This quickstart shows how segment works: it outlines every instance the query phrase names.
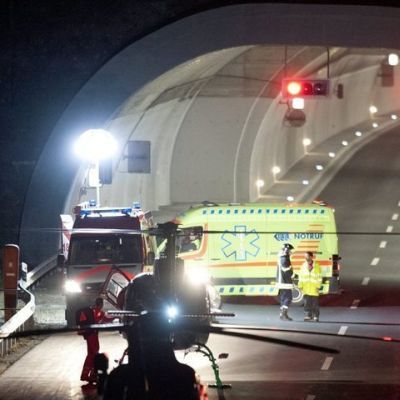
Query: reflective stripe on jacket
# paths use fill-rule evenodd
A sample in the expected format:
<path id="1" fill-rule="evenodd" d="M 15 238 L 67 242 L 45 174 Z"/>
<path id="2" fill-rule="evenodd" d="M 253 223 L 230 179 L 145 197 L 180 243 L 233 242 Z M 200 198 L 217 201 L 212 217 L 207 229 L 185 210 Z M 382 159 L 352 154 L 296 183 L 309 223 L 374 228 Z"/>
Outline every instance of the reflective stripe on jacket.
<path id="1" fill-rule="evenodd" d="M 319 263 L 316 261 L 313 262 L 313 267 L 310 272 L 307 261 L 302 264 L 299 276 L 299 281 L 298 286 L 302 291 L 304 295 L 317 296 L 319 295 L 319 289 L 322 283 L 322 278 L 321 269 Z"/>
<path id="2" fill-rule="evenodd" d="M 284 251 L 281 250 L 278 255 L 277 276 L 277 282 L 276 284 L 279 289 L 293 289 L 293 282 L 292 278 L 293 274 L 293 270 L 291 264 L 290 255 Z"/>

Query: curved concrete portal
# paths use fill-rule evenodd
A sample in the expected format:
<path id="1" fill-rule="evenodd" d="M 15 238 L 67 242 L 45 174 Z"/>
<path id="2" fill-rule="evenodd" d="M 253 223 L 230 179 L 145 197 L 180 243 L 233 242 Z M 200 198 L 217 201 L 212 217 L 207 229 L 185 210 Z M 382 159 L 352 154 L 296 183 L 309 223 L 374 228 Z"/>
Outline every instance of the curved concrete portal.
<path id="1" fill-rule="evenodd" d="M 113 161 L 113 183 L 102 188 L 102 205 L 127 205 L 137 199 L 145 209 L 154 209 L 176 203 L 191 203 L 207 199 L 211 201 L 256 201 L 260 194 L 254 182 L 261 179 L 265 182 L 264 193 L 275 183 L 270 169 L 278 163 L 281 176 L 304 155 L 303 138 L 313 141 L 307 151 L 347 129 L 376 117 L 369 112 L 369 105 L 375 104 L 380 115 L 400 108 L 395 94 L 397 86 L 384 86 L 381 75 L 389 48 L 395 48 L 400 39 L 400 29 L 397 24 L 398 10 L 376 8 L 327 6 L 254 4 L 221 8 L 197 14 L 172 24 L 132 44 L 115 56 L 97 72 L 73 100 L 54 130 L 36 168 L 28 194 L 23 217 L 21 243 L 26 258 L 37 261 L 58 248 L 58 234 L 45 233 L 32 237 L 29 228 L 58 226 L 58 216 L 61 211 L 69 211 L 76 202 L 95 197 L 87 182 L 87 168 L 72 157 L 72 142 L 86 129 L 96 127 L 108 128 L 120 142 L 120 151 Z M 329 67 L 332 95 L 326 99 L 309 101 L 306 105 L 306 123 L 301 127 L 292 127 L 285 118 L 287 105 L 281 103 L 280 86 L 282 77 L 294 75 L 321 78 L 327 77 L 328 46 L 330 59 Z M 127 166 L 127 142 L 131 140 L 145 140 L 151 143 L 151 173 L 129 173 Z M 339 84 L 345 85 L 344 98 L 340 100 L 335 94 Z M 398 71 L 395 67 L 393 80 L 397 85 Z M 47 244 L 41 249 L 39 244 L 45 240 Z"/>

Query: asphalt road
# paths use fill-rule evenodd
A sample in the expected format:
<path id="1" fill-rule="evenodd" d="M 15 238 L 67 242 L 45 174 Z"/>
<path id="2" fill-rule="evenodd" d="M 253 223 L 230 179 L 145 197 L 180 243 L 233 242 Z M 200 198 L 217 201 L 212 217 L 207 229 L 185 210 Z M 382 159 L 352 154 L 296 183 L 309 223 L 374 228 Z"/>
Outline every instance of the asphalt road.
<path id="1" fill-rule="evenodd" d="M 260 325 L 267 327 L 330 333 L 335 336 L 274 332 L 267 333 L 272 337 L 332 347 L 341 351 L 334 355 L 279 345 L 217 335 L 211 335 L 209 346 L 216 353 L 229 353 L 229 358 L 219 360 L 221 378 L 224 383 L 232 384 L 232 388 L 224 392 L 224 399 L 306 399 L 400 399 L 399 371 L 400 361 L 399 342 L 351 339 L 351 335 L 399 338 L 400 332 L 400 282 L 398 271 L 400 265 L 397 255 L 400 227 L 400 192 L 397 173 L 400 169 L 400 158 L 397 154 L 400 147 L 400 131 L 392 131 L 381 136 L 358 152 L 333 179 L 319 197 L 335 206 L 338 229 L 341 233 L 339 242 L 342 259 L 341 275 L 343 294 L 321 299 L 321 322 L 305 324 L 301 308 L 292 307 L 290 312 L 295 321 L 284 323 L 278 319 L 278 306 L 269 304 L 226 304 L 223 309 L 235 312 L 236 318 L 221 323 Z M 79 379 L 80 370 L 85 356 L 85 344 L 82 338 L 73 334 L 60 334 L 47 338 L 10 367 L 0 377 L 0 399 L 80 399 L 94 395 L 82 392 Z M 37 319 L 40 324 L 54 324 L 62 314 L 60 296 L 55 292 L 48 303 L 49 291 L 45 284 L 36 290 L 39 304 Z M 101 349 L 107 352 L 112 360 L 120 356 L 125 346 L 124 340 L 116 333 L 102 333 L 101 338 Z M 186 355 L 185 361 L 198 371 L 203 381 L 210 383 L 215 380 L 207 359 L 196 353 Z M 217 399 L 218 395 L 214 389 L 208 389 L 210 399 Z M 183 353 L 178 353 L 178 358 L 183 361 Z"/>

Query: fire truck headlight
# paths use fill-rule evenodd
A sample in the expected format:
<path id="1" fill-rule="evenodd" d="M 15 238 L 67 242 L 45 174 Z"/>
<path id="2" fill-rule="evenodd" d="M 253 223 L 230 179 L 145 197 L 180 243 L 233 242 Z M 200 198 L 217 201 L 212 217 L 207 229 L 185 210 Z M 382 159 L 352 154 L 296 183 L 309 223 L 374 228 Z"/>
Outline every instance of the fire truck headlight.
<path id="1" fill-rule="evenodd" d="M 188 269 L 186 273 L 190 283 L 195 284 L 205 284 L 209 283 L 210 279 L 210 275 L 205 267 L 195 267 Z"/>
<path id="2" fill-rule="evenodd" d="M 67 280 L 65 283 L 64 287 L 66 292 L 69 293 L 79 293 L 82 291 L 80 286 L 76 281 L 72 280 Z"/>

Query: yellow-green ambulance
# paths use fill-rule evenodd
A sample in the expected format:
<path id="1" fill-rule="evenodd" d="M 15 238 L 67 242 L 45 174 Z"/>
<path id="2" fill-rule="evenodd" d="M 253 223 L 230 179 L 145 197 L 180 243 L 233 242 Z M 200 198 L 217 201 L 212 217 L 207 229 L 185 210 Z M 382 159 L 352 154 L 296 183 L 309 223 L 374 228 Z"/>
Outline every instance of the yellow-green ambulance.
<path id="1" fill-rule="evenodd" d="M 206 203 L 192 207 L 175 218 L 182 229 L 182 235 L 178 241 L 180 245 L 179 255 L 184 261 L 186 273 L 195 279 L 202 279 L 206 273 L 210 276 L 213 284 L 221 296 L 277 296 L 279 289 L 276 281 L 278 253 L 284 243 L 291 243 L 294 247 L 291 259 L 295 274 L 304 261 L 304 253 L 311 250 L 321 266 L 323 278 L 321 294 L 335 293 L 339 292 L 339 270 L 338 241 L 334 214 L 334 210 L 330 207 L 318 204 L 264 204 L 260 203 L 234 204 L 223 204 Z M 294 302 L 300 302 L 303 294 L 296 288 L 294 292 Z"/>

